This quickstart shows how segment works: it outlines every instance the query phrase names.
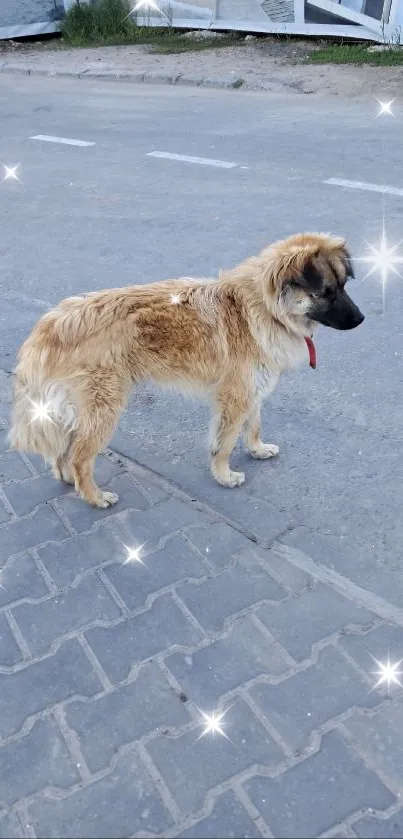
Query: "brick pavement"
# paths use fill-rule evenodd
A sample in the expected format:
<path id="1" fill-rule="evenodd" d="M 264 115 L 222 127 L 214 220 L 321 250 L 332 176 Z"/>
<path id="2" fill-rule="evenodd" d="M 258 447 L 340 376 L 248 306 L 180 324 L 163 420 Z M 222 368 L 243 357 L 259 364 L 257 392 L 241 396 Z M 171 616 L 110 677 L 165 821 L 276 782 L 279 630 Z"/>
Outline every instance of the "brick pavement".
<path id="1" fill-rule="evenodd" d="M 403 743 L 403 705 L 400 691 L 389 699 L 381 689 L 373 690 L 372 658 L 403 645 L 403 623 L 398 609 L 391 620 L 380 599 L 366 596 L 315 575 L 315 563 L 307 557 L 310 574 L 294 559 L 287 534 L 269 548 L 246 535 L 219 515 L 137 466 L 107 453 L 99 459 L 98 480 L 122 493 L 118 506 L 105 511 L 93 511 L 50 477 L 40 460 L 7 452 L 4 433 L 0 436 L 0 837 L 215 837 L 402 836 L 403 811 L 400 807 Z M 226 710 L 223 725 L 227 737 L 200 736 L 200 711 Z M 145 542 L 143 564 L 125 564 L 125 546 Z M 272 535 L 274 522 L 267 520 L 266 531 Z"/>

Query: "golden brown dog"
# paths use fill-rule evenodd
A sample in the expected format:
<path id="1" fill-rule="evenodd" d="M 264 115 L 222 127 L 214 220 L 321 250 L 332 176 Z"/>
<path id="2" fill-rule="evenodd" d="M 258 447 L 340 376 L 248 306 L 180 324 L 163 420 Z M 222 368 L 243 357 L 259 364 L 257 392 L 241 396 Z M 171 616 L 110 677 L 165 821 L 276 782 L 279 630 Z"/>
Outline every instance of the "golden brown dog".
<path id="1" fill-rule="evenodd" d="M 21 348 L 16 372 L 11 443 L 14 448 L 41 453 L 51 464 L 56 478 L 72 483 L 87 503 L 105 508 L 119 500 L 113 493 L 101 491 L 93 481 L 93 464 L 98 453 L 107 444 L 130 391 L 137 382 L 148 379 L 207 396 L 213 408 L 211 439 L 211 471 L 217 482 L 232 488 L 244 482 L 244 474 L 230 470 L 229 457 L 240 432 L 251 456 L 264 459 L 278 454 L 278 447 L 260 440 L 260 406 L 262 398 L 273 390 L 281 374 L 308 357 L 307 345 L 313 351 L 310 340 L 315 324 L 320 323 L 339 329 L 352 329 L 365 318 L 344 290 L 346 280 L 354 274 L 344 239 L 322 234 L 299 234 L 273 244 L 232 270 L 221 272 L 218 280 L 177 279 L 164 282 L 109 290 L 67 299 L 43 316 Z"/>

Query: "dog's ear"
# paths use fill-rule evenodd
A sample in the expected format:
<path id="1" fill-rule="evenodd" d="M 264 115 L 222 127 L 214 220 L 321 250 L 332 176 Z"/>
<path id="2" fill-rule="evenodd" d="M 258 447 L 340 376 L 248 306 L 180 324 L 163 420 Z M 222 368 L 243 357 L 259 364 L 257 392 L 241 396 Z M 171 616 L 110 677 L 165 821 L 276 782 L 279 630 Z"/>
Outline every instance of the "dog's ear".
<path id="1" fill-rule="evenodd" d="M 317 258 L 319 255 L 319 249 L 309 250 L 300 252 L 289 264 L 284 273 L 284 286 L 298 287 L 307 293 L 314 293 L 318 294 L 323 290 L 324 280 L 317 263 Z"/>
<path id="2" fill-rule="evenodd" d="M 354 268 L 351 255 L 345 244 L 342 249 L 342 260 L 346 270 L 346 277 L 348 278 L 355 279 L 355 275 Z"/>

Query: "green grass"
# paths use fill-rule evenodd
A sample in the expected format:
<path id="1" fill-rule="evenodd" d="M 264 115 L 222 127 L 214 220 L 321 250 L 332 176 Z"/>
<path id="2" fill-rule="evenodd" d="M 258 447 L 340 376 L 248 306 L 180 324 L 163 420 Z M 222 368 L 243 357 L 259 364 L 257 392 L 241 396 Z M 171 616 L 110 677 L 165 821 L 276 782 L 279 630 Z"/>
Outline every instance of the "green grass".
<path id="1" fill-rule="evenodd" d="M 384 66 L 394 66 L 403 65 L 403 46 L 399 49 L 390 49 L 379 52 L 368 52 L 369 43 L 363 44 L 334 44 L 320 50 L 311 52 L 307 58 L 308 63 L 333 64 L 346 64 Z"/>
<path id="2" fill-rule="evenodd" d="M 158 38 L 155 32 L 153 40 L 148 42 L 153 44 L 153 52 L 162 54 L 173 53 L 179 53 L 193 51 L 200 51 L 239 45 L 242 42 L 237 33 L 231 33 L 221 38 L 204 39 L 203 41 L 199 41 L 184 38 L 183 33 L 173 32 L 166 30 L 164 36 Z"/>
<path id="3" fill-rule="evenodd" d="M 217 39 L 213 38 L 200 41 L 184 38 L 182 33 L 169 27 L 162 28 L 142 27 L 137 26 L 133 16 L 127 17 L 127 9 L 121 0 L 98 0 L 94 3 L 81 2 L 76 0 L 75 4 L 69 9 L 64 20 L 62 30 L 63 41 L 66 46 L 75 46 L 80 47 L 131 44 L 148 44 L 153 47 L 153 52 L 164 53 L 178 53 L 230 46 L 240 42 L 239 35 L 229 33 L 228 36 Z"/>

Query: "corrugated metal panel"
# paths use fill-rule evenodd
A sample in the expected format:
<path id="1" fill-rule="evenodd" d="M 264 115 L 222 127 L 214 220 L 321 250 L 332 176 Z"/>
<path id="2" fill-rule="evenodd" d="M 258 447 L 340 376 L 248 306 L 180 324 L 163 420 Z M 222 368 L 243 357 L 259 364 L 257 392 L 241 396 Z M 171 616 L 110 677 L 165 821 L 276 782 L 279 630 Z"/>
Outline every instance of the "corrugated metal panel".
<path id="1" fill-rule="evenodd" d="M 271 21 L 288 22 L 294 21 L 294 0 L 265 0 L 262 4 L 262 8 L 268 16 Z"/>
<path id="2" fill-rule="evenodd" d="M 53 22 L 60 19 L 64 11 L 63 3 L 59 4 L 53 0 L 0 0 L 0 28 L 8 26 L 19 26 L 35 24 L 40 21 Z"/>

